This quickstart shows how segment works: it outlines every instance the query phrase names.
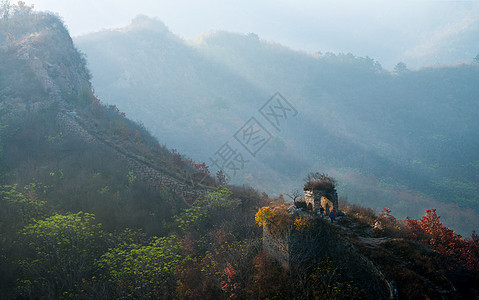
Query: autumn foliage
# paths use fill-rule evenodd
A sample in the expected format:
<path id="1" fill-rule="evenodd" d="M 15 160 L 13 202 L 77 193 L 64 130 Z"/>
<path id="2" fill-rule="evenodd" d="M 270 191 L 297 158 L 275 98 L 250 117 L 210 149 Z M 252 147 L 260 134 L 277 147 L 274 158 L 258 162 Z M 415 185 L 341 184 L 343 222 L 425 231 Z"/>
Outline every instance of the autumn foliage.
<path id="1" fill-rule="evenodd" d="M 269 225 L 273 221 L 275 214 L 273 210 L 269 207 L 263 207 L 259 209 L 255 216 L 255 220 L 259 227 L 260 226 Z"/>
<path id="2" fill-rule="evenodd" d="M 435 209 L 428 209 L 425 214 L 420 220 L 407 218 L 405 222 L 414 238 L 430 245 L 441 255 L 449 259 L 462 263 L 464 267 L 472 271 L 479 271 L 479 239 L 477 234 L 473 232 L 470 238 L 463 239 L 460 235 L 451 229 L 443 225 Z"/>
<path id="3" fill-rule="evenodd" d="M 255 215 L 255 219 L 256 223 L 260 226 L 267 226 L 270 233 L 277 235 L 281 235 L 288 231 L 288 230 L 292 225 L 294 220 L 291 214 L 288 212 L 287 205 L 280 201 L 278 202 L 284 204 L 273 203 L 273 207 L 266 206 L 259 209 Z"/>

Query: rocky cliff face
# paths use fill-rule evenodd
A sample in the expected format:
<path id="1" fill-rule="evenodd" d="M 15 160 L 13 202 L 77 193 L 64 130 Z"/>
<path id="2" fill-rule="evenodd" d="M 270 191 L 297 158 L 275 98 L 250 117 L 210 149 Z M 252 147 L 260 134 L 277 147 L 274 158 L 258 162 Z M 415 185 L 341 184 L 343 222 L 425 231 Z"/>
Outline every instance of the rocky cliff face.
<path id="1" fill-rule="evenodd" d="M 37 13 L 18 16 L 1 21 L 0 34 L 0 50 L 2 58 L 2 83 L 0 91 L 0 96 L 3 107 L 7 104 L 14 104 L 15 108 L 30 110 L 48 106 L 54 103 L 63 105 L 72 104 L 79 104 L 91 88 L 89 75 L 84 58 L 75 48 L 68 32 L 58 17 L 50 14 Z"/>

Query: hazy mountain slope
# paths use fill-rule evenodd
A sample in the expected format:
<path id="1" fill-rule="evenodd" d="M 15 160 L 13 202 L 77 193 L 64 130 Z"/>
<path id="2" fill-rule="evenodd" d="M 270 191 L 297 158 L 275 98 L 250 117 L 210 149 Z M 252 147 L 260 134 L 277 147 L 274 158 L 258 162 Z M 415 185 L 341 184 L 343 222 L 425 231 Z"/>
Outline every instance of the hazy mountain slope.
<path id="1" fill-rule="evenodd" d="M 433 209 L 420 220 L 398 221 L 386 210 L 377 216 L 369 208 L 341 203 L 342 214 L 333 222 L 305 209 L 307 203 L 298 201 L 293 205 L 246 187 L 216 185 L 205 167 L 161 146 L 143 127 L 131 121 L 113 105 L 105 106 L 92 93 L 85 61 L 75 48 L 65 27 L 57 16 L 47 13 L 36 13 L 19 1 L 12 14 L 0 19 L 0 36 L 8 37 L 0 48 L 0 299 L 61 299 L 65 298 L 112 299 L 163 299 L 192 298 L 196 299 L 331 298 L 384 298 L 388 297 L 470 298 L 477 294 L 479 263 L 479 240 L 476 234 L 465 240 L 442 224 Z M 279 172 L 293 170 L 299 173 L 301 156 L 291 157 L 296 147 L 280 137 L 271 141 L 272 152 L 261 152 L 261 160 Z M 321 125 L 322 139 L 328 139 L 347 150 L 360 149 L 355 143 Z M 328 186 L 329 191 L 335 191 L 335 180 L 321 176 L 307 185 Z M 325 157 L 337 158 L 331 164 L 340 165 L 340 155 L 347 157 L 348 151 L 336 153 L 323 150 Z M 347 183 L 355 182 L 348 170 L 337 175 L 350 177 Z M 296 132 L 284 127 L 283 134 L 294 136 Z M 373 187 L 374 177 L 361 185 Z M 371 152 L 371 162 L 380 157 Z M 302 128 L 292 121 L 290 128 Z"/>
<path id="2" fill-rule="evenodd" d="M 106 38 L 111 32 L 101 32 L 82 42 L 80 37 L 77 43 L 88 43 L 99 55 L 87 54 L 91 66 L 103 65 L 99 74 L 94 76 L 99 80 L 96 92 L 103 95 L 106 102 L 114 103 L 132 119 L 141 121 L 157 136 L 161 137 L 170 147 L 179 149 L 196 160 L 202 160 L 209 164 L 208 158 L 242 126 L 245 120 L 251 117 L 271 95 L 267 92 L 263 92 L 251 83 L 246 81 L 226 66 L 204 57 L 184 42 L 163 29 L 164 25 L 158 21 L 153 21 L 145 17 L 138 17 L 127 29 L 114 32 L 112 40 Z M 269 183 L 289 179 L 281 178 L 270 179 L 274 174 L 259 161 L 249 161 L 254 168 L 263 170 L 263 187 L 268 188 Z M 237 175 L 236 183 L 242 183 L 248 178 L 248 174 Z M 121 60 L 115 59 L 116 55 L 123 55 Z M 270 191 L 275 188 L 269 185 Z M 140 45 L 149 45 L 144 48 Z M 297 168 L 296 161 L 293 165 Z M 101 76 L 106 73 L 110 75 Z"/>
<path id="3" fill-rule="evenodd" d="M 128 119 L 114 106 L 104 106 L 93 95 L 85 60 L 76 49 L 68 32 L 58 17 L 45 13 L 29 13 L 1 20 L 0 72 L 0 184 L 5 185 L 32 185 L 45 188 L 45 195 L 52 199 L 49 204 L 61 211 L 83 211 L 95 213 L 102 222 L 111 228 L 121 222 L 126 226 L 141 227 L 146 231 L 159 232 L 163 222 L 203 194 L 208 187 L 196 183 L 203 177 L 194 166 L 192 160 L 183 160 L 179 153 L 172 153 L 162 146 L 141 126 Z M 209 177 L 202 180 L 203 184 L 214 184 Z M 128 209 L 135 208 L 135 213 L 129 214 Z"/>
<path id="4" fill-rule="evenodd" d="M 285 193 L 300 186 L 302 177 L 310 170 L 326 171 L 336 175 L 343 184 L 343 190 L 352 202 L 361 202 L 379 209 L 386 204 L 401 216 L 417 216 L 428 207 L 438 207 L 448 223 L 461 230 L 469 231 L 479 225 L 477 214 L 467 209 L 479 210 L 479 192 L 477 184 L 479 154 L 477 113 L 479 109 L 478 67 L 474 65 L 434 68 L 392 74 L 383 70 L 377 61 L 348 54 L 326 54 L 313 56 L 260 40 L 255 34 L 243 35 L 220 32 L 206 34 L 194 42 L 182 41 L 169 32 L 161 22 L 140 16 L 130 26 L 117 30 L 106 31 L 76 38 L 75 42 L 88 56 L 97 93 L 107 102 L 118 104 L 119 108 L 135 119 L 141 119 L 153 133 L 194 158 L 211 164 L 208 158 L 252 116 L 260 118 L 258 110 L 277 90 L 298 110 L 298 115 L 285 123 L 280 132 L 268 127 L 276 136 L 234 180 L 249 183 L 273 193 Z"/>
<path id="5" fill-rule="evenodd" d="M 141 126 L 128 119 L 114 106 L 105 106 L 93 95 L 85 60 L 75 48 L 68 32 L 59 17 L 49 13 L 33 12 L 21 3 L 12 7 L 13 13 L 0 19 L 0 299 L 83 297 L 88 293 L 90 298 L 101 299 L 117 298 L 114 286 L 106 295 L 105 286 L 108 279 L 100 279 L 102 287 L 97 290 L 95 281 L 101 272 L 98 264 L 102 255 L 123 241 L 135 248 L 140 243 L 151 243 L 153 238 L 170 235 L 174 217 L 215 189 L 215 182 L 200 168 L 177 152 L 172 153 L 162 146 Z M 240 209 L 235 205 L 236 212 L 243 211 L 250 217 L 253 202 L 259 199 L 256 192 L 245 189 L 236 189 L 242 196 Z M 242 225 L 236 226 L 230 217 L 227 223 L 238 230 Z M 166 273 L 162 267 L 154 275 Z M 245 221 L 252 225 L 252 218 Z M 221 216 L 232 216 L 223 212 Z M 153 286 L 153 280 L 147 282 Z"/>

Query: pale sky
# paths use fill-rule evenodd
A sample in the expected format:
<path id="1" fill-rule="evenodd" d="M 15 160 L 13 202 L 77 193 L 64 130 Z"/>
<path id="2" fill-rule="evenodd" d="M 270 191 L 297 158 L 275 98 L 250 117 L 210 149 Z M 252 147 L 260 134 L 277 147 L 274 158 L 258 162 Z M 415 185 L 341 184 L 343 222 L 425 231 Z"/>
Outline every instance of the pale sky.
<path id="1" fill-rule="evenodd" d="M 479 1 L 438 1 L 382 0 L 346 1 L 342 0 L 328 1 L 296 0 L 292 1 L 278 0 L 243 0 L 239 1 L 215 0 L 192 1 L 184 0 L 167 1 L 137 0 L 133 1 L 111 0 L 27 0 L 27 4 L 35 4 L 36 9 L 56 12 L 63 18 L 73 37 L 107 28 L 125 27 L 137 14 L 143 14 L 153 17 L 157 17 L 166 24 L 173 33 L 188 39 L 192 39 L 205 32 L 212 30 L 223 30 L 241 33 L 255 32 L 263 39 L 277 42 L 294 49 L 310 52 L 350 52 L 359 56 L 368 56 L 378 61 L 386 68 L 392 69 L 398 61 L 403 61 L 412 68 L 438 63 L 445 64 L 454 64 L 461 60 L 469 63 L 479 52 Z"/>

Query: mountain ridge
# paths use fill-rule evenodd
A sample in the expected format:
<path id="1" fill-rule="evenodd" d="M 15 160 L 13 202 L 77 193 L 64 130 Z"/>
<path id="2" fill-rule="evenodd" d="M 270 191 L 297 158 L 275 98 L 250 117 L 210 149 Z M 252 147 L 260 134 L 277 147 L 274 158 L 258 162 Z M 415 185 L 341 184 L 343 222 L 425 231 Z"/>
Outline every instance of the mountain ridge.
<path id="1" fill-rule="evenodd" d="M 448 224 L 465 233 L 479 227 L 477 173 L 478 149 L 477 123 L 473 114 L 478 111 L 479 90 L 474 83 L 478 75 L 477 64 L 467 64 L 429 68 L 413 71 L 406 68 L 393 72 L 385 71 L 375 59 L 347 54 L 330 53 L 311 55 L 294 51 L 262 40 L 253 34 L 247 35 L 218 32 L 207 35 L 201 42 L 187 44 L 176 37 L 171 39 L 164 34 L 143 36 L 139 30 L 133 35 L 126 30 L 110 39 L 108 31 L 103 31 L 100 38 L 94 34 L 74 40 L 89 57 L 97 91 L 105 101 L 117 105 L 135 118 L 141 118 L 155 136 L 160 136 L 171 145 L 208 164 L 212 154 L 248 120 L 265 101 L 278 91 L 298 109 L 299 115 L 288 123 L 237 178 L 271 194 L 286 194 L 299 185 L 301 175 L 313 170 L 321 169 L 342 179 L 349 198 L 380 210 L 384 204 L 381 199 L 387 197 L 386 205 L 403 216 L 418 217 L 417 200 L 422 210 L 437 206 Z M 375 188 L 367 190 L 356 184 L 376 177 Z M 141 45 L 142 51 L 129 45 Z M 454 216 L 454 211 L 461 213 L 460 217 Z M 135 87 L 128 83 L 137 81 Z"/>
<path id="2" fill-rule="evenodd" d="M 183 205 L 190 206 L 216 184 L 207 174 L 199 173 L 192 161 L 177 153 L 173 154 L 157 143 L 143 127 L 133 123 L 114 106 L 105 106 L 94 96 L 90 82 L 90 75 L 84 57 L 77 51 L 69 34 L 58 17 L 48 13 L 31 13 L 18 16 L 11 20 L 7 19 L 2 22 L 5 30 L 0 31 L 0 37 L 4 37 L 0 50 L 3 62 L 0 69 L 10 71 L 0 73 L 1 119 L 3 126 L 3 153 L 8 157 L 14 157 L 10 162 L 3 161 L 2 166 L 6 174 L 26 173 L 13 163 L 17 160 L 11 146 L 19 143 L 15 140 L 15 131 L 27 130 L 24 134 L 29 135 L 41 129 L 21 129 L 25 126 L 37 126 L 47 131 L 46 141 L 57 145 L 43 145 L 42 136 L 35 137 L 41 148 L 22 149 L 21 153 L 41 152 L 45 147 L 61 156 L 63 160 L 75 160 L 74 155 L 66 155 L 60 149 L 70 143 L 84 144 L 79 149 L 86 147 L 101 148 L 106 152 L 110 153 L 111 159 L 121 162 L 130 173 L 130 178 L 137 178 L 158 192 L 167 191 L 176 195 Z M 2 176 L 5 184 L 14 180 L 15 175 Z M 62 163 L 46 160 L 42 164 L 55 166 Z M 50 181 L 45 175 L 37 174 L 35 177 Z M 14 81 L 21 77 L 28 78 L 28 82 Z M 12 65 L 16 66 L 17 71 L 10 72 Z M 29 122 L 37 122 L 36 125 L 25 125 Z M 48 47 L 49 44 L 56 44 L 55 48 Z M 20 73 L 31 74 L 30 78 Z M 34 91 L 30 92 L 32 86 Z"/>
<path id="3" fill-rule="evenodd" d="M 58 18 L 49 14 L 30 13 L 0 20 L 0 34 L 16 32 L 14 26 L 4 29 L 5 24 L 20 26 L 26 38 L 0 48 L 0 225 L 0 298 L 82 298 L 103 299 L 134 298 L 224 299 L 229 298 L 357 298 L 362 299 L 393 296 L 423 297 L 476 296 L 479 245 L 476 234 L 465 240 L 443 225 L 433 210 L 421 219 L 398 223 L 387 209 L 377 216 L 372 210 L 340 201 L 336 223 L 323 218 L 301 206 L 298 200 L 292 205 L 280 197 L 275 199 L 244 186 L 225 185 L 225 177 L 210 178 L 208 168 L 160 145 L 144 127 L 131 121 L 114 105 L 103 105 L 90 88 L 84 60 L 76 60 L 80 65 L 68 63 L 79 57 Z M 289 232 L 296 237 L 295 253 L 306 254 L 288 268 L 284 268 L 267 247 L 267 242 Z M 329 179 L 328 189 L 334 188 L 335 180 L 319 173 L 310 175 Z M 276 147 L 288 147 L 279 138 L 274 141 Z M 437 242 L 451 253 L 436 247 Z M 48 51 L 53 43 L 57 52 Z M 315 251 L 318 244 L 322 252 Z"/>

